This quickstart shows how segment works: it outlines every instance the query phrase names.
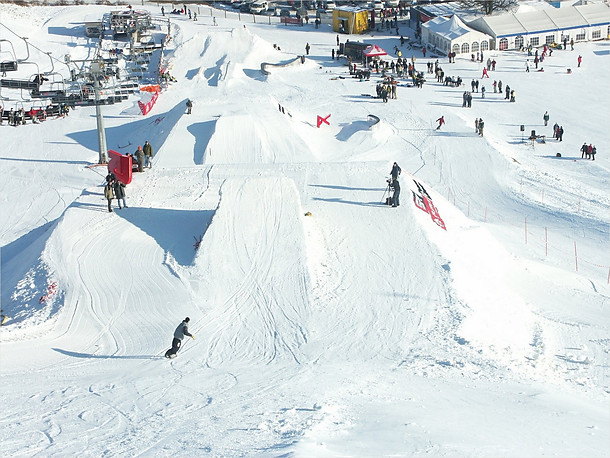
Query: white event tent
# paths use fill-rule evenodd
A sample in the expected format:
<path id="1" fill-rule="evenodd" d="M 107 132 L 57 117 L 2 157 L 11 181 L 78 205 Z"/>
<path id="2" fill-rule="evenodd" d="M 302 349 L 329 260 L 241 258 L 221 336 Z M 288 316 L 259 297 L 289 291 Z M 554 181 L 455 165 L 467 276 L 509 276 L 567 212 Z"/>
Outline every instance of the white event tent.
<path id="1" fill-rule="evenodd" d="M 466 54 L 489 50 L 492 37 L 482 32 L 473 29 L 469 27 L 455 14 L 448 18 L 440 16 L 422 24 L 422 43 L 442 53 L 447 54 L 452 51 L 458 54 Z"/>
<path id="2" fill-rule="evenodd" d="M 561 43 L 564 39 L 578 41 L 587 41 L 607 38 L 610 34 L 610 6 L 606 3 L 594 3 L 584 5 L 561 8 L 548 8 L 537 11 L 509 13 L 492 16 L 483 16 L 469 23 L 470 26 L 493 37 L 494 49 L 504 50 L 509 49 L 517 49 L 531 45 L 535 47 L 555 43 Z"/>

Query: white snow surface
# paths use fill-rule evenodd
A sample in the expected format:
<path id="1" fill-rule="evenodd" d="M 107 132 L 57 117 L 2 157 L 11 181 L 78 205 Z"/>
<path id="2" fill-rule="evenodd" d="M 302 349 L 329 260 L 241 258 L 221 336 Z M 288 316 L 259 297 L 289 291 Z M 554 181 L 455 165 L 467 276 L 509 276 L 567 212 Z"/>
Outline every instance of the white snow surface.
<path id="1" fill-rule="evenodd" d="M 497 456 L 610 456 L 610 332 L 609 186 L 610 42 L 577 43 L 575 51 L 556 51 L 541 64 L 546 71 L 525 73 L 525 53 L 487 52 L 498 64 L 490 79 L 480 80 L 488 94 L 474 93 L 473 108 L 461 108 L 462 94 L 482 72 L 482 63 L 438 57 L 446 75 L 463 77 L 465 88 L 442 86 L 430 73 L 422 90 L 400 84 L 397 99 L 385 103 L 372 97 L 379 75 L 366 82 L 350 77 L 345 60 L 330 60 L 337 35 L 328 27 L 246 24 L 200 13 L 198 22 L 173 16 L 168 57 L 176 82 L 163 91 L 149 115 L 139 114 L 137 93 L 121 104 L 103 107 L 108 147 L 126 154 L 149 139 L 155 150 L 152 168 L 136 175 L 127 189 L 128 208 L 108 213 L 103 195 L 104 167 L 87 167 L 98 160 L 95 108 L 75 108 L 68 117 L 18 127 L 0 126 L 0 225 L 2 310 L 10 319 L 0 330 L 0 437 L 3 456 L 237 456 L 258 457 Z M 84 38 L 82 18 L 114 9 L 102 6 L 24 8 L 0 4 L 0 38 L 16 40 L 7 27 L 29 39 L 43 71 L 48 71 L 48 57 L 82 59 L 92 56 L 96 41 Z M 187 338 L 177 359 L 163 359 L 176 326 L 188 315 L 195 341 Z M 395 209 L 382 204 L 393 160 L 401 166 L 401 205 Z M 425 187 L 445 224 L 445 231 L 414 204 L 413 193 L 419 193 L 414 178 Z M 396 36 L 379 33 L 357 37 L 391 51 L 398 41 Z M 260 70 L 261 63 L 285 64 L 302 54 L 307 41 L 312 48 L 303 65 L 271 66 L 267 77 Z M 512 104 L 491 89 L 494 78 L 515 89 L 517 101 Z M 598 146 L 596 161 L 580 159 L 583 141 Z M 402 52 L 423 71 L 429 59 L 405 47 Z M 555 121 L 566 130 L 562 143 L 551 138 Z M 527 141 L 531 129 L 547 136 L 546 144 Z M 475 135 L 474 118 L 485 119 L 485 137 Z M 185 115 L 185 99 L 194 100 L 193 114 Z M 437 132 L 435 120 L 443 114 L 447 123 Z M 548 110 L 551 120 L 544 128 L 541 115 Z M 315 127 L 318 114 L 331 123 Z M 382 120 L 370 128 L 369 113 Z M 400 33 L 413 34 L 404 23 Z"/>

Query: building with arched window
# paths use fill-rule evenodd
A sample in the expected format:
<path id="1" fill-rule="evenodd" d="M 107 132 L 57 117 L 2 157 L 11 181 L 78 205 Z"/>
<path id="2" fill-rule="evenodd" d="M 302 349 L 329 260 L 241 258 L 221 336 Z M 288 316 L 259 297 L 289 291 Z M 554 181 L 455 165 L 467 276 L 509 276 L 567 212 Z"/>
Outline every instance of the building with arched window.
<path id="1" fill-rule="evenodd" d="M 423 23 L 421 27 L 422 33 L 422 44 L 426 45 L 429 49 L 433 49 L 446 55 L 452 51 L 458 54 L 464 54 L 475 53 L 481 50 L 489 49 L 489 44 L 492 37 L 484 33 L 474 30 L 466 25 L 458 16 L 454 15 L 448 18 L 440 16 Z"/>
<path id="2" fill-rule="evenodd" d="M 497 50 L 518 49 L 522 47 L 550 45 L 554 43 L 561 44 L 565 39 L 569 42 L 588 41 L 608 38 L 610 31 L 610 5 L 606 3 L 591 3 L 582 5 L 558 8 L 549 7 L 536 11 L 509 13 L 480 17 L 468 23 L 470 27 L 490 35 L 493 39 L 492 44 Z"/>

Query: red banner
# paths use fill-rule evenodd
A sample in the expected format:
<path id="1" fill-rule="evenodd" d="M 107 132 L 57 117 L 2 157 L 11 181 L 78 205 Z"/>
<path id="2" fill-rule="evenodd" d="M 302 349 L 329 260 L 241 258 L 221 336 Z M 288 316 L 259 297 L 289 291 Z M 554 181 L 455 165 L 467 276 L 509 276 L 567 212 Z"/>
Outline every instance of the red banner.
<path id="1" fill-rule="evenodd" d="M 446 231 L 446 226 L 437 209 L 434 205 L 430 196 L 427 191 L 422 184 L 415 180 L 413 180 L 418 189 L 419 193 L 412 191 L 414 203 L 418 208 L 425 212 L 429 214 L 434 223 Z"/>
<path id="2" fill-rule="evenodd" d="M 145 104 L 138 100 L 138 104 L 140 108 L 143 115 L 145 115 L 150 112 L 150 111 L 154 105 L 158 97 L 159 93 L 160 92 L 155 92 L 152 97 L 150 101 Z"/>

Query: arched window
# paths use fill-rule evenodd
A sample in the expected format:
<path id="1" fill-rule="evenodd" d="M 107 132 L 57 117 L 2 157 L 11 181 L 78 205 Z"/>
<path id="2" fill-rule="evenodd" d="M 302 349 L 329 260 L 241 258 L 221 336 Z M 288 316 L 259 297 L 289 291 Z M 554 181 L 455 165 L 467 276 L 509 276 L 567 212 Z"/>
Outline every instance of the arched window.
<path id="1" fill-rule="evenodd" d="M 461 52 L 464 53 L 469 53 L 469 44 L 467 43 L 463 43 L 461 47 Z"/>
<path id="2" fill-rule="evenodd" d="M 458 53 L 460 53 L 460 48 L 458 44 L 454 44 L 453 47 L 453 52 L 457 54 Z"/>
<path id="3" fill-rule="evenodd" d="M 479 50 L 479 43 L 477 42 L 473 42 L 471 46 L 472 53 L 473 52 L 478 52 Z"/>
<path id="4" fill-rule="evenodd" d="M 501 38 L 499 42 L 499 50 L 506 50 L 508 47 L 508 39 L 506 38 Z"/>
<path id="5" fill-rule="evenodd" d="M 481 51 L 487 51 L 489 49 L 489 45 L 488 41 L 485 40 L 481 42 Z"/>
<path id="6" fill-rule="evenodd" d="M 523 36 L 517 36 L 515 39 L 515 48 L 517 49 L 521 49 L 524 44 L 524 40 Z"/>

